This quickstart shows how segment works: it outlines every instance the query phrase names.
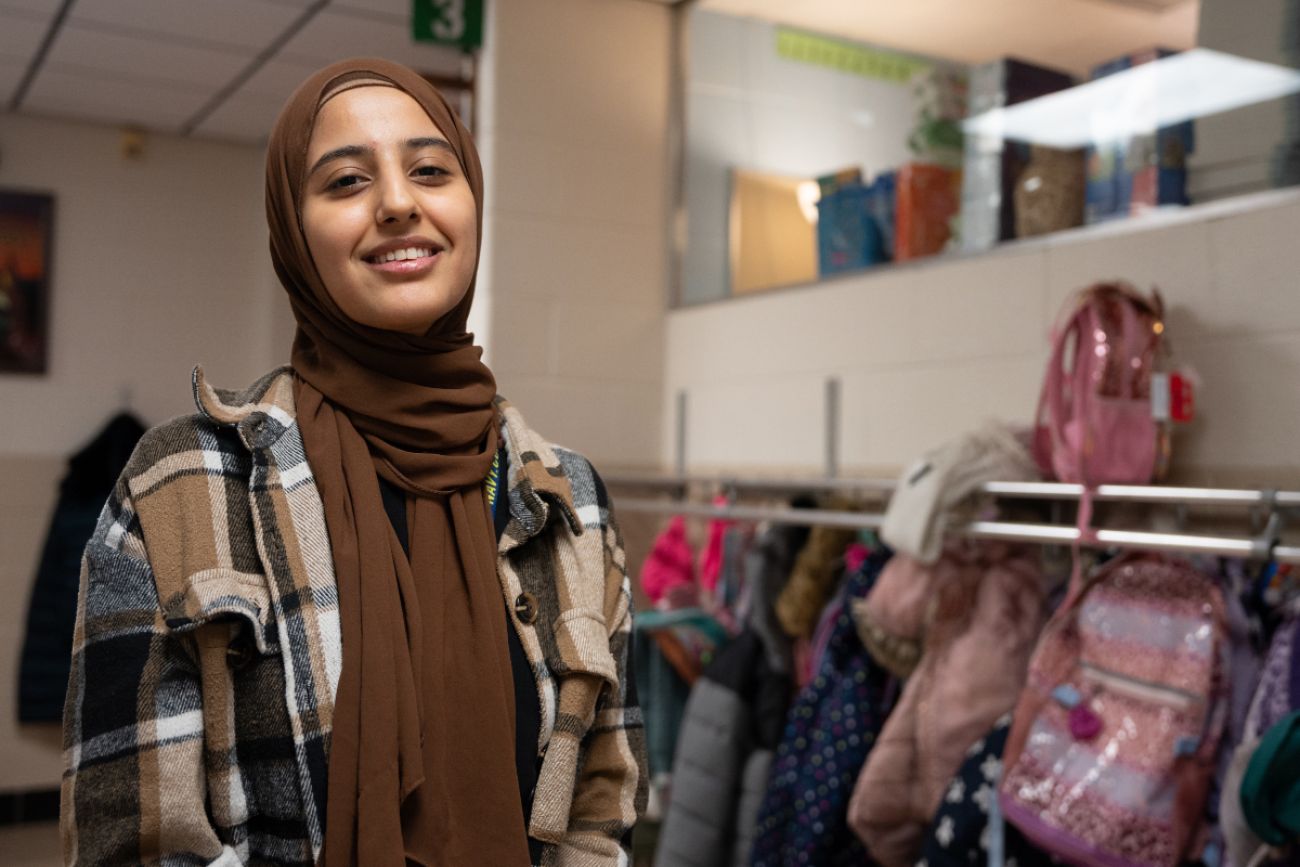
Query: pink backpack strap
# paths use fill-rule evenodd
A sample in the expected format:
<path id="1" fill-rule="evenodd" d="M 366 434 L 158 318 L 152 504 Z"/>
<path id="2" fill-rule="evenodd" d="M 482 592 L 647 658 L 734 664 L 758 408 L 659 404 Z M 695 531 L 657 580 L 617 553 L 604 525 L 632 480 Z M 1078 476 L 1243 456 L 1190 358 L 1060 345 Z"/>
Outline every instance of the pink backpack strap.
<path id="1" fill-rule="evenodd" d="M 1043 474 L 1048 477 L 1057 477 L 1056 469 L 1053 464 L 1052 455 L 1064 443 L 1065 407 L 1065 350 L 1071 334 L 1082 337 L 1081 320 L 1085 314 L 1087 303 L 1084 299 L 1087 289 L 1079 293 L 1079 302 L 1073 312 L 1054 327 L 1052 333 L 1052 348 L 1036 414 L 1035 458 Z"/>
<path id="2" fill-rule="evenodd" d="M 1158 296 L 1155 304 L 1143 297 L 1131 285 L 1120 283 L 1113 287 L 1124 300 L 1119 304 L 1121 329 L 1120 344 L 1114 349 L 1123 353 L 1125 377 L 1122 387 L 1126 396 L 1135 393 L 1138 380 L 1145 374 L 1143 368 L 1131 364 L 1131 359 L 1143 357 L 1149 347 L 1151 338 L 1150 324 L 1138 314 L 1145 311 L 1152 319 L 1159 320 L 1160 316 Z"/>

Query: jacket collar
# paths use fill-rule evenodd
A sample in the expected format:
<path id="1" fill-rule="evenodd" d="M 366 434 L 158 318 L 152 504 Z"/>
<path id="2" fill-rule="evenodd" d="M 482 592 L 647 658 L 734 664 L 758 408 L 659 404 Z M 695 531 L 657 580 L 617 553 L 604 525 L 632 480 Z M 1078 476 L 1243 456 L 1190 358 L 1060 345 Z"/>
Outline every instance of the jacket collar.
<path id="1" fill-rule="evenodd" d="M 503 553 L 541 532 L 550 517 L 550 508 L 555 505 L 574 534 L 579 536 L 583 530 L 573 498 L 572 486 L 553 447 L 527 425 L 519 412 L 504 398 L 498 395 L 493 401 L 501 421 L 502 439 L 507 452 L 510 477 L 507 481 L 507 498 L 511 519 L 501 540 L 501 549 Z M 292 368 L 286 365 L 271 371 L 243 390 L 217 389 L 207 382 L 201 367 L 195 366 L 192 376 L 193 396 L 199 412 L 211 422 L 224 427 L 235 427 L 249 450 L 268 448 L 296 424 Z"/>
<path id="2" fill-rule="evenodd" d="M 272 370 L 243 390 L 217 389 L 207 382 L 201 366 L 195 366 L 192 375 L 192 388 L 194 401 L 200 413 L 210 421 L 220 426 L 237 428 L 241 438 L 250 451 L 271 447 L 296 421 L 293 393 L 292 368 L 284 366 Z"/>
<path id="3" fill-rule="evenodd" d="M 525 423 L 521 415 L 505 398 L 498 395 L 493 401 L 502 420 L 502 438 L 507 452 L 510 477 L 507 481 L 509 506 L 511 518 L 501 539 L 500 550 L 503 554 L 540 532 L 547 522 L 551 505 L 556 505 L 574 535 L 582 535 L 583 525 L 578 518 L 571 484 L 553 447 Z"/>

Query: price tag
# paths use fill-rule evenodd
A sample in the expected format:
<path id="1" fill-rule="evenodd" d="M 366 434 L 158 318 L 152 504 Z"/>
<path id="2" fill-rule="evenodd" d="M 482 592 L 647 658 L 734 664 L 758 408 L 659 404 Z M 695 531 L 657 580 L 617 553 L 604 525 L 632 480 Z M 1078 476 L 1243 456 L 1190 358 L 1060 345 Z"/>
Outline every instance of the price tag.
<path id="1" fill-rule="evenodd" d="M 1179 372 L 1175 372 L 1169 376 L 1170 414 L 1173 421 L 1183 423 L 1192 421 L 1195 416 L 1195 384 L 1192 378 Z"/>

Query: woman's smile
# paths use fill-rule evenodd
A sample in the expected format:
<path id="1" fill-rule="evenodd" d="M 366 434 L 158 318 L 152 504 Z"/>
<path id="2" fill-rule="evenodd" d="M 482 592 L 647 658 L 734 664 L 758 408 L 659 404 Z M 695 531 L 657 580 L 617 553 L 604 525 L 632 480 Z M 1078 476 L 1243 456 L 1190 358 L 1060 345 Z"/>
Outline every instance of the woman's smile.
<path id="1" fill-rule="evenodd" d="M 363 262 L 374 271 L 382 275 L 401 278 L 423 276 L 431 271 L 440 260 L 443 247 L 428 239 L 417 237 L 406 237 L 387 242 L 375 248 L 361 257 Z"/>

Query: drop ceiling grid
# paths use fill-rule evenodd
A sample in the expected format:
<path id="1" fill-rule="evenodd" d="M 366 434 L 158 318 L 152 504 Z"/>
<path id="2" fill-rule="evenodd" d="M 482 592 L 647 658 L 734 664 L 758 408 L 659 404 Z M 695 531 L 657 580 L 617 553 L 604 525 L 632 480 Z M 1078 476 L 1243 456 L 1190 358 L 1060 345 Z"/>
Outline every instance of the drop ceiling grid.
<path id="1" fill-rule="evenodd" d="M 61 5 L 61 0 L 0 0 L 0 17 L 8 17 L 9 13 L 23 14 L 42 18 L 47 21 L 51 19 Z"/>
<path id="2" fill-rule="evenodd" d="M 0 21 L 4 22 L 0 29 L 0 56 L 25 63 L 29 61 L 39 46 L 49 26 L 49 16 L 42 17 L 25 13 L 15 13 L 0 8 Z"/>
<path id="3" fill-rule="evenodd" d="M 282 102 L 311 74 L 321 67 L 321 62 L 316 60 L 286 58 L 282 51 L 265 63 L 232 95 L 232 99 L 248 97 L 259 99 L 272 99 Z"/>
<path id="4" fill-rule="evenodd" d="M 268 138 L 273 124 L 285 100 L 248 94 L 237 94 L 225 101 L 201 122 L 193 131 L 198 136 L 244 143 L 263 142 Z"/>
<path id="5" fill-rule="evenodd" d="M 314 0 L 75 0 L 19 109 L 31 113 L 135 124 L 166 132 L 178 132 L 285 32 Z M 384 56 L 429 73 L 456 75 L 462 58 L 456 50 L 412 42 L 409 0 L 343 0 L 325 7 L 194 128 L 198 135 L 245 141 L 263 141 L 273 118 L 294 87 L 319 66 L 351 55 Z M 61 6 L 60 0 L 0 0 L 0 97 L 8 101 Z"/>
<path id="6" fill-rule="evenodd" d="M 75 0 L 51 44 L 19 108 L 22 112 L 137 125 L 164 132 L 176 132 L 283 32 L 303 11 L 292 5 L 255 0 L 223 0 L 219 4 L 200 0 Z M 15 24 L 23 31 L 15 37 L 26 51 L 25 67 L 43 40 L 60 2 L 47 2 L 41 21 L 34 14 L 41 0 L 19 0 L 25 7 L 14 7 L 15 0 L 0 0 L 0 60 L 5 57 L 4 47 Z M 8 104 L 17 82 L 9 82 L 8 67 L 0 68 L 0 89 Z"/>
<path id="7" fill-rule="evenodd" d="M 285 5 L 268 3 L 263 0 L 132 0 L 77 0 L 70 9 L 69 22 L 77 25 L 107 28 L 127 26 L 165 38 L 210 43 L 213 48 L 228 48 L 253 57 L 301 14 L 301 10 Z"/>
<path id="8" fill-rule="evenodd" d="M 352 11 L 364 14 L 374 13 L 395 19 L 402 23 L 407 23 L 411 10 L 411 0 L 335 0 L 330 4 L 331 9 L 341 11 Z"/>
<path id="9" fill-rule="evenodd" d="M 68 21 L 52 43 L 46 62 L 50 68 L 68 64 L 88 71 L 88 75 L 101 72 L 106 77 L 119 76 L 126 79 L 174 82 L 176 86 L 210 95 L 247 65 L 256 53 L 248 49 L 236 51 L 177 44 L 166 36 L 127 36 L 86 27 L 74 21 Z"/>
<path id="10" fill-rule="evenodd" d="M 112 78 L 68 74 L 55 69 L 45 69 L 37 76 L 24 103 L 24 113 L 92 120 L 108 123 L 138 126 L 163 132 L 176 132 L 204 98 L 204 94 Z"/>
<path id="11" fill-rule="evenodd" d="M 350 0 L 348 5 L 333 3 L 312 19 L 208 117 L 196 127 L 195 132 L 205 136 L 247 141 L 264 141 L 282 104 L 303 79 L 325 64 L 351 56 L 380 56 L 404 63 L 426 73 L 454 75 L 459 72 L 462 57 L 458 51 L 413 41 L 410 34 L 409 7 L 403 0 Z"/>
<path id="12" fill-rule="evenodd" d="M 0 56 L 0 109 L 7 104 L 14 90 L 21 80 L 27 66 L 26 62 Z"/>
<path id="13" fill-rule="evenodd" d="M 302 62 L 327 63 L 353 56 L 379 56 L 399 62 L 426 73 L 456 74 L 460 67 L 460 53 L 453 49 L 413 41 L 409 21 L 386 15 L 376 15 L 345 8 L 335 9 L 331 5 L 310 21 L 284 45 L 280 52 L 281 58 Z"/>

